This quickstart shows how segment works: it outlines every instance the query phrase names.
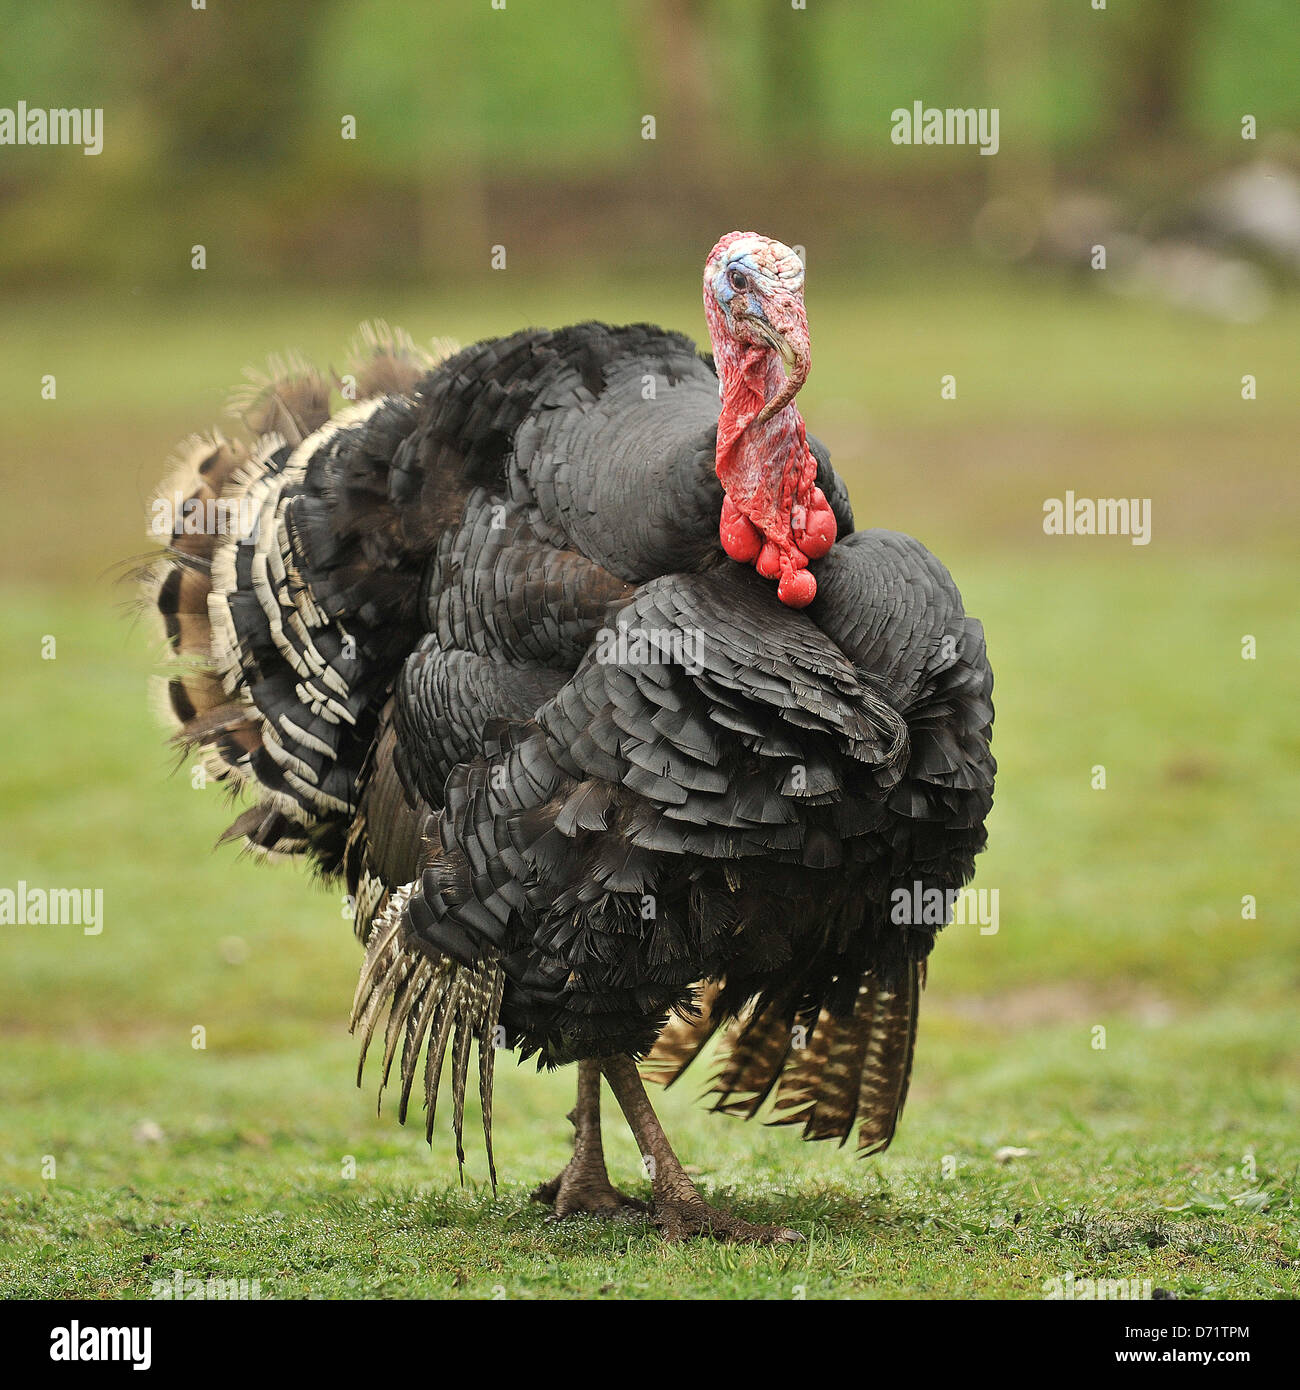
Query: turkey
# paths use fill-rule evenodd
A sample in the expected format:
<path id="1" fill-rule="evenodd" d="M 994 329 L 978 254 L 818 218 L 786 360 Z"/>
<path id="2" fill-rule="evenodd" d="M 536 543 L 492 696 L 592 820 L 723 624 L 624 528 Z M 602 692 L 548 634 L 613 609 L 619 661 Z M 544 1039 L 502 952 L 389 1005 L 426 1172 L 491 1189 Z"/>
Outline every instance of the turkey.
<path id="1" fill-rule="evenodd" d="M 296 358 L 251 381 L 234 404 L 249 439 L 193 438 L 154 508 L 165 543 L 148 570 L 146 602 L 162 619 L 168 668 L 159 680 L 176 739 L 249 803 L 223 836 L 267 857 L 300 856 L 347 891 L 364 956 L 350 1020 L 384 1087 L 392 1080 L 403 1122 L 414 1090 L 431 1140 L 444 1087 L 460 1164 L 473 1064 L 491 1180 L 493 1071 L 499 1053 L 577 1069 L 573 1159 L 533 1194 L 562 1217 L 580 1213 L 650 1219 L 664 1234 L 762 1242 L 799 1240 L 796 1230 L 752 1224 L 708 1205 L 668 1144 L 642 1082 L 672 1083 L 700 1056 L 715 1111 L 783 1124 L 875 1154 L 892 1141 L 908 1087 L 927 956 L 984 843 L 993 785 L 991 678 L 983 635 L 946 570 L 918 541 L 886 530 L 856 530 L 846 490 L 795 404 L 811 363 L 802 261 L 780 241 L 735 231 L 709 252 L 702 282 L 711 356 L 683 336 L 647 324 L 537 329 L 427 354 L 400 331 L 365 329 L 341 384 L 348 403 L 331 414 L 332 382 Z M 607 1177 L 599 1127 L 603 1075 L 652 1175 L 649 1203 L 622 1194 Z M 947 915 L 908 909 L 946 893 Z"/>

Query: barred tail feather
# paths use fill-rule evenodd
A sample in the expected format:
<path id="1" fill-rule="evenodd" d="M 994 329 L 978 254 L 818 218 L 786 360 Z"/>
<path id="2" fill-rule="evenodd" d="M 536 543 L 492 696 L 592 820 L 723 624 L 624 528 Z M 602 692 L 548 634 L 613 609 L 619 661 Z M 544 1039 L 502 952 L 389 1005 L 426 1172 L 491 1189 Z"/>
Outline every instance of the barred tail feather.
<path id="1" fill-rule="evenodd" d="M 856 1123 L 858 1131 L 857 1149 L 860 1157 L 883 1151 L 893 1139 L 906 1097 L 913 1061 L 923 964 L 910 962 L 897 989 L 887 989 L 873 972 L 863 976 L 851 1015 L 836 1016 L 823 1009 L 805 1051 L 796 1052 L 794 1063 L 782 1079 L 772 1124 L 804 1124 L 804 1139 L 838 1138 L 844 1144 Z"/>
<path id="2" fill-rule="evenodd" d="M 265 370 L 249 370 L 229 407 L 253 437 L 245 444 L 216 433 L 187 440 L 154 505 L 153 537 L 167 546 L 146 569 L 142 600 L 160 619 L 168 654 L 159 703 L 179 746 L 198 755 L 208 776 L 258 799 L 224 835 L 268 855 L 308 853 L 326 876 L 339 870 L 358 780 L 388 683 L 419 629 L 415 611 L 422 556 L 436 541 L 436 533 L 397 537 L 390 488 L 392 461 L 416 422 L 414 392 L 421 380 L 452 348 L 443 342 L 426 352 L 402 331 L 379 325 L 362 325 L 345 409 L 331 417 L 331 385 L 326 376 L 297 356 L 271 359 Z M 408 565 L 374 552 L 386 543 L 379 535 L 418 551 Z"/>
<path id="3" fill-rule="evenodd" d="M 851 1013 L 839 1016 L 823 1008 L 799 1046 L 787 1011 L 775 1002 L 735 1018 L 724 1028 L 716 1004 L 723 987 L 714 981 L 700 987 L 698 1017 L 673 1017 L 641 1065 L 642 1078 L 668 1086 L 677 1080 L 722 1030 L 705 1096 L 712 1098 L 714 1111 L 753 1119 L 776 1090 L 771 1124 L 803 1124 L 805 1140 L 838 1139 L 843 1145 L 857 1125 L 857 1151 L 861 1157 L 883 1151 L 893 1139 L 904 1106 L 911 1074 L 925 962 L 907 965 L 897 989 L 887 989 L 873 972 L 863 976 Z"/>
<path id="4" fill-rule="evenodd" d="M 196 717 L 224 704 L 226 697 L 220 674 L 211 667 L 211 633 L 208 602 L 212 587 L 211 565 L 218 538 L 212 528 L 196 523 L 187 531 L 187 517 L 206 520 L 245 461 L 244 447 L 215 433 L 210 436 L 194 435 L 180 447 L 172 470 L 158 488 L 151 509 L 149 539 L 167 546 L 143 571 L 142 602 L 156 614 L 172 672 L 163 684 L 162 713 L 179 730 Z"/>
<path id="5" fill-rule="evenodd" d="M 718 981 L 707 981 L 697 986 L 694 1010 L 689 1013 L 674 1013 L 656 1040 L 652 1049 L 640 1063 L 640 1074 L 644 1080 L 661 1085 L 666 1089 L 675 1083 L 702 1052 L 718 1029 L 722 1019 L 714 1006 L 722 987 Z"/>
<path id="6" fill-rule="evenodd" d="M 902 1114 L 911 1078 L 919 1013 L 919 999 L 924 977 L 924 961 L 912 965 L 899 992 L 887 997 L 882 995 L 872 1027 L 872 1034 L 859 1097 L 857 1151 L 862 1158 L 883 1151 L 892 1141 Z"/>
<path id="7" fill-rule="evenodd" d="M 793 1045 L 793 1032 L 790 1019 L 782 1001 L 775 1001 L 757 1009 L 734 1025 L 729 1050 L 707 1093 L 715 1098 L 713 1111 L 749 1119 L 755 1116 L 781 1076 Z"/>

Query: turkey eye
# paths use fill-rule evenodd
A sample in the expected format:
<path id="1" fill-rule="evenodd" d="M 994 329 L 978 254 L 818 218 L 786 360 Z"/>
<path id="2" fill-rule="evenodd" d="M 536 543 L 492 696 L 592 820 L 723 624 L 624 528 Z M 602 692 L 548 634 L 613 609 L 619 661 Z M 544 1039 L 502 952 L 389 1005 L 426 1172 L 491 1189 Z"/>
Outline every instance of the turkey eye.
<path id="1" fill-rule="evenodd" d="M 749 287 L 749 283 L 745 275 L 736 269 L 729 272 L 729 282 L 734 289 L 739 292 L 745 292 Z"/>

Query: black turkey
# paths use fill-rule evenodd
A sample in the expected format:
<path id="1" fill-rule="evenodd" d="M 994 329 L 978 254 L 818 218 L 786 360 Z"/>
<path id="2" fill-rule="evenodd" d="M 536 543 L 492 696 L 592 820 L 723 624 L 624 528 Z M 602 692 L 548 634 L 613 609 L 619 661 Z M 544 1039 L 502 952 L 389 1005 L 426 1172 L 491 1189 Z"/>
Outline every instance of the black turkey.
<path id="1" fill-rule="evenodd" d="M 535 1195 L 564 1215 L 641 1207 L 609 1184 L 600 1145 L 600 1074 L 606 1076 L 652 1173 L 650 1216 L 666 1234 L 769 1241 L 799 1238 L 792 1230 L 752 1225 L 706 1206 L 658 1127 L 640 1078 L 670 1083 L 712 1042 L 710 1091 L 720 1112 L 802 1125 L 805 1139 L 856 1139 L 861 1154 L 890 1144 L 907 1091 L 925 963 L 939 925 L 899 909 L 930 889 L 950 893 L 970 880 L 993 796 L 991 676 L 982 635 L 944 567 L 915 540 L 884 530 L 855 531 L 846 491 L 794 404 L 811 362 L 800 259 L 780 242 L 732 232 L 709 253 L 703 286 L 713 357 L 680 335 L 647 325 L 530 330 L 429 358 L 402 334 L 370 329 L 342 386 L 353 401 L 331 416 L 331 385 L 300 361 L 279 365 L 238 403 L 252 440 L 195 439 L 163 497 L 181 499 L 148 583 L 171 650 L 165 697 L 181 743 L 199 749 L 211 775 L 241 785 L 251 801 L 226 834 L 267 855 L 305 855 L 326 878 L 345 881 L 365 955 L 351 1020 L 386 1084 L 396 1067 L 403 1120 L 419 1070 L 429 1137 L 445 1069 L 460 1160 L 468 1069 L 475 1064 L 490 1168 L 493 1064 L 500 1051 L 578 1069 L 574 1159 Z"/>

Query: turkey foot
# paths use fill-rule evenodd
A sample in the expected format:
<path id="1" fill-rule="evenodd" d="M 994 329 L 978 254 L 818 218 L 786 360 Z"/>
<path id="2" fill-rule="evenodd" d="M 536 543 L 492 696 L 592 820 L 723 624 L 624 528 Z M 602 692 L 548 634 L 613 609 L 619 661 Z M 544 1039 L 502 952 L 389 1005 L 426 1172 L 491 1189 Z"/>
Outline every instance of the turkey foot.
<path id="1" fill-rule="evenodd" d="M 555 1178 L 542 1184 L 531 1194 L 533 1199 L 554 1207 L 554 1220 L 584 1213 L 606 1219 L 630 1218 L 647 1210 L 644 1203 L 623 1193 L 610 1183 L 605 1164 L 600 1124 L 600 1064 L 595 1061 L 583 1061 L 578 1063 L 578 1095 L 576 1104 L 568 1117 L 575 1130 L 573 1157 Z"/>
<path id="2" fill-rule="evenodd" d="M 603 1164 L 582 1165 L 573 1160 L 556 1177 L 538 1186 L 531 1195 L 531 1199 L 554 1207 L 553 1221 L 576 1215 L 590 1215 L 608 1219 L 629 1219 L 647 1212 L 646 1204 L 622 1192 L 610 1183 Z"/>
<path id="3" fill-rule="evenodd" d="M 641 1149 L 652 1183 L 651 1219 L 667 1240 L 676 1241 L 696 1235 L 707 1235 L 720 1240 L 741 1243 L 770 1244 L 803 1242 L 804 1236 L 791 1228 L 753 1224 L 709 1206 L 683 1169 L 653 1111 L 634 1062 L 627 1056 L 605 1058 L 600 1064 Z"/>
<path id="4" fill-rule="evenodd" d="M 667 1240 L 676 1242 L 699 1234 L 727 1242 L 759 1244 L 799 1243 L 805 1239 L 802 1234 L 790 1228 L 751 1223 L 709 1206 L 696 1191 L 689 1197 L 669 1196 L 655 1198 L 651 1219 Z"/>

